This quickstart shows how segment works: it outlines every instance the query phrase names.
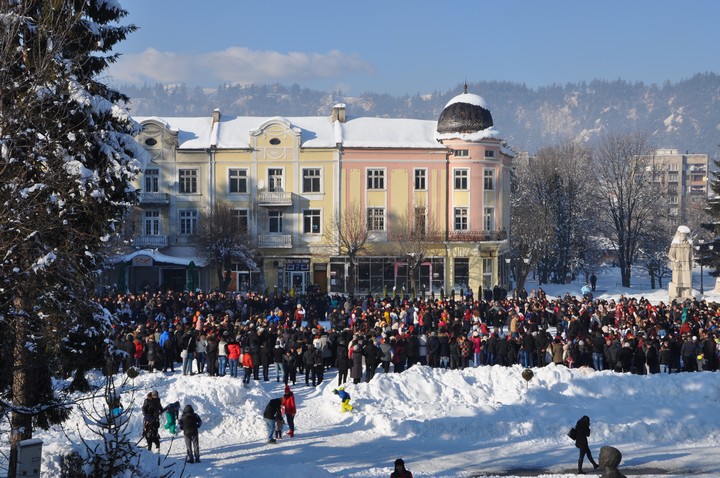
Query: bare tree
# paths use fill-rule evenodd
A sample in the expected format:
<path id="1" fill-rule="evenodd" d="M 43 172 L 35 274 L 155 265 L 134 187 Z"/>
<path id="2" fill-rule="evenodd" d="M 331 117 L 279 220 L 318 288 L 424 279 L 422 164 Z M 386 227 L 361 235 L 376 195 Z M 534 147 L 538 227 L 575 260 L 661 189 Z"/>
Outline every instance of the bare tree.
<path id="1" fill-rule="evenodd" d="M 240 264 L 252 272 L 259 272 L 259 262 L 260 254 L 248 233 L 247 217 L 239 216 L 228 202 L 218 202 L 209 212 L 200 215 L 196 239 L 211 264 L 215 266 L 220 291 L 225 293 L 232 279 L 232 269 L 234 264 Z"/>
<path id="2" fill-rule="evenodd" d="M 349 287 L 345 288 L 354 294 L 357 282 L 356 277 L 357 256 L 365 249 L 369 236 L 366 215 L 358 203 L 353 203 L 342 213 L 338 212 L 326 225 L 324 233 L 327 242 L 331 247 L 336 249 L 340 255 L 347 256 L 349 261 L 348 272 L 350 282 Z"/>
<path id="3" fill-rule="evenodd" d="M 622 286 L 627 287 L 631 285 L 631 268 L 638 256 L 644 235 L 656 226 L 652 221 L 661 195 L 653 182 L 652 157 L 652 150 L 646 134 L 635 133 L 622 135 L 611 134 L 603 138 L 597 149 L 595 160 L 595 168 L 597 175 L 597 183 L 594 189 L 596 200 L 600 207 L 601 230 L 616 249 L 621 273 Z"/>
<path id="4" fill-rule="evenodd" d="M 425 212 L 414 211 L 414 215 L 404 214 L 398 219 L 393 221 L 390 228 L 388 240 L 393 242 L 396 256 L 407 264 L 409 280 L 408 287 L 408 292 L 417 291 L 416 284 L 420 267 L 433 253 L 443 238 L 442 232 L 433 219 L 429 218 Z"/>

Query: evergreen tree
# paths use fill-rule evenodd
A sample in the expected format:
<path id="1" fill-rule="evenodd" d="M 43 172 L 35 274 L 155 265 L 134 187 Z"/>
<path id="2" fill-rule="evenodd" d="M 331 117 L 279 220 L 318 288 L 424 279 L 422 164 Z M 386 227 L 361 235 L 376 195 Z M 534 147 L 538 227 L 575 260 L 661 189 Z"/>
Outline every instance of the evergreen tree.
<path id="1" fill-rule="evenodd" d="M 0 338 L 5 363 L 2 394 L 11 413 L 11 451 L 8 476 L 16 476 L 17 442 L 31 437 L 35 426 L 44 427 L 63 419 L 68 413 L 50 382 L 53 374 L 58 372 L 58 351 L 74 346 L 83 351 L 83 343 L 76 335 L 94 336 L 107 333 L 107 318 L 87 304 L 93 289 L 93 274 L 101 265 L 101 247 L 114 233 L 119 220 L 134 197 L 129 184 L 137 170 L 133 159 L 143 151 L 133 140 L 137 125 L 116 104 L 127 99 L 96 79 L 116 57 L 109 51 L 136 27 L 116 25 L 127 14 L 113 2 L 98 0 L 0 0 L 0 152 L 0 258 L 0 315 L 6 325 Z"/>

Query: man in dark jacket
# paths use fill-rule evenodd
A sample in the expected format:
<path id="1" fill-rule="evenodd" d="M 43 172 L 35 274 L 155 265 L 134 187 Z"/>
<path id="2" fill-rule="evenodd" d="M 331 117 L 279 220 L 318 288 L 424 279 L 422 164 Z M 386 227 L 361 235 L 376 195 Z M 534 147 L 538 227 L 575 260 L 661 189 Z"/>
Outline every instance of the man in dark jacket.
<path id="1" fill-rule="evenodd" d="M 180 424 L 184 434 L 187 453 L 187 463 L 200 463 L 199 450 L 198 430 L 202 424 L 202 421 L 191 405 L 186 405 L 180 420 Z"/>
<path id="2" fill-rule="evenodd" d="M 156 390 L 149 393 L 142 406 L 143 420 L 143 436 L 147 442 L 148 450 L 151 451 L 153 443 L 155 444 L 159 453 L 160 443 L 159 431 L 160 421 L 160 414 L 164 411 L 160 401 L 158 392 Z"/>
<path id="3" fill-rule="evenodd" d="M 263 414 L 263 418 L 266 424 L 268 439 L 268 443 L 277 443 L 274 437 L 275 429 L 275 423 L 278 418 L 282 416 L 282 399 L 278 398 L 275 398 L 270 400 L 265 409 Z"/>

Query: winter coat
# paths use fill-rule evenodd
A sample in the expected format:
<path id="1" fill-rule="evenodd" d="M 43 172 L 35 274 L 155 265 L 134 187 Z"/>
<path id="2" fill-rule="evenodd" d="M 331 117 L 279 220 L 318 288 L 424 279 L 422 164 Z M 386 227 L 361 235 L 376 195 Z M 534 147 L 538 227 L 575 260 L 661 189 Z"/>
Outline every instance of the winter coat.
<path id="1" fill-rule="evenodd" d="M 447 334 L 442 333 L 437 336 L 439 344 L 439 357 L 450 357 L 450 342 L 449 338 Z"/>
<path id="2" fill-rule="evenodd" d="M 263 418 L 267 419 L 276 420 L 282 413 L 282 400 L 279 398 L 275 398 L 270 400 L 265 409 L 263 414 Z"/>
<path id="3" fill-rule="evenodd" d="M 194 412 L 192 405 L 186 405 L 183 410 L 182 416 L 179 421 L 181 429 L 182 429 L 185 436 L 193 436 L 198 434 L 198 429 L 202 426 L 202 421 L 198 414 Z"/>
<path id="4" fill-rule="evenodd" d="M 154 340 L 148 340 L 146 346 L 145 353 L 146 351 L 146 358 L 148 362 L 153 362 L 158 360 L 159 356 L 159 348 L 157 342 Z"/>
<path id="5" fill-rule="evenodd" d="M 284 409 L 286 415 L 290 416 L 294 416 L 297 412 L 295 399 L 292 391 L 291 391 L 284 394 L 282 401 L 282 405 Z"/>
<path id="6" fill-rule="evenodd" d="M 340 343 L 337 348 L 337 352 L 336 365 L 339 371 L 346 372 L 350 367 L 350 361 L 348 357 L 348 352 L 347 347 L 344 343 Z"/>
<path id="7" fill-rule="evenodd" d="M 235 341 L 233 341 L 227 344 L 227 354 L 228 360 L 239 360 L 240 356 L 240 348 L 239 344 Z"/>
<path id="8" fill-rule="evenodd" d="M 254 367 L 254 363 L 251 354 L 246 352 L 242 354 L 242 366 L 245 368 L 252 368 Z"/>
<path id="9" fill-rule="evenodd" d="M 307 367 L 313 367 L 315 364 L 316 356 L 317 352 L 315 348 L 311 346 L 303 353 L 303 362 L 306 368 Z"/>
<path id="10" fill-rule="evenodd" d="M 366 345 L 363 350 L 363 353 L 365 356 L 366 367 L 369 369 L 373 369 L 377 367 L 379 360 L 380 349 L 377 347 L 373 341 L 372 341 Z"/>
<path id="11" fill-rule="evenodd" d="M 142 409 L 143 417 L 145 422 L 159 422 L 159 418 L 161 413 L 163 409 L 159 398 L 157 397 L 148 396 L 145 400 L 143 404 Z"/>
<path id="12" fill-rule="evenodd" d="M 380 344 L 380 360 L 383 362 L 390 362 L 392 359 L 392 346 L 389 342 L 383 341 L 384 342 Z"/>
<path id="13" fill-rule="evenodd" d="M 590 420 L 588 416 L 582 416 L 577 422 L 575 426 L 576 432 L 575 444 L 577 448 L 582 449 L 588 449 L 588 438 L 590 435 Z"/>
<path id="14" fill-rule="evenodd" d="M 358 344 L 353 345 L 352 358 L 352 364 L 351 377 L 354 379 L 362 379 L 363 372 L 362 363 L 363 357 L 362 350 Z"/>

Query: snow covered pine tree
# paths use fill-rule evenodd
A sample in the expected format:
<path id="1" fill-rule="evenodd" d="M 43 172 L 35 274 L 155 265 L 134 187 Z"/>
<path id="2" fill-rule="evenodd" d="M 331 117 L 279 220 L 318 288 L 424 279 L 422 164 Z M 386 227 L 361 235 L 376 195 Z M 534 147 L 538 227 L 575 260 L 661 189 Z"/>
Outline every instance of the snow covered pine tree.
<path id="1" fill-rule="evenodd" d="M 142 151 L 133 139 L 137 126 L 118 104 L 126 98 L 97 80 L 98 75 L 117 57 L 109 51 L 136 27 L 117 25 L 126 14 L 113 0 L 0 0 L 0 186 L 0 320 L 0 352 L 4 358 L 0 372 L 0 388 L 11 414 L 11 448 L 8 477 L 16 477 L 17 442 L 32 437 L 33 427 L 46 427 L 63 419 L 69 414 L 66 403 L 52 387 L 51 378 L 59 373 L 57 358 L 75 343 L 78 362 L 87 354 L 87 341 L 66 341 L 70 336 L 101 336 L 109 320 L 89 305 L 88 296 L 93 290 L 93 272 L 100 267 L 103 243 L 113 236 L 119 220 L 134 199 L 130 184 L 137 170 L 135 160 Z"/>

